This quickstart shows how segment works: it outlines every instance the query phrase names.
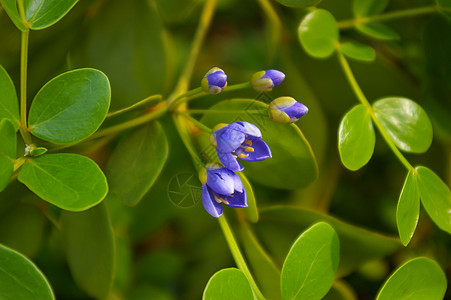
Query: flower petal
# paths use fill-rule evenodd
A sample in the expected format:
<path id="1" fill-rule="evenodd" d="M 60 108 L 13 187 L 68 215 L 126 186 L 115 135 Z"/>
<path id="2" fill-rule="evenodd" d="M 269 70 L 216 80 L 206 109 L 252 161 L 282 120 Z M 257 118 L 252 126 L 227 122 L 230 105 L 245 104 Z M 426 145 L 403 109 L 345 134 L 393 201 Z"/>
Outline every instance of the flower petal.
<path id="1" fill-rule="evenodd" d="M 235 130 L 234 130 L 228 125 L 214 132 L 217 144 L 216 148 L 218 153 L 224 153 L 231 152 L 238 148 L 245 140 L 245 133 Z"/>
<path id="2" fill-rule="evenodd" d="M 244 187 L 240 178 L 237 174 L 234 174 L 233 178 L 234 180 L 234 188 L 235 192 L 237 192 L 241 193 L 244 189 Z"/>
<path id="3" fill-rule="evenodd" d="M 240 122 L 235 122 L 228 125 L 229 128 L 232 129 L 236 130 L 248 135 L 255 137 L 260 137 L 262 136 L 261 132 L 258 128 L 258 127 L 251 123 L 243 121 L 238 121 Z"/>
<path id="4" fill-rule="evenodd" d="M 269 147 L 263 140 L 259 139 L 252 139 L 252 143 L 251 148 L 252 146 L 253 151 L 246 151 L 246 147 L 240 147 L 236 152 L 241 159 L 247 161 L 259 161 L 267 159 L 272 157 L 271 151 Z M 240 154 L 244 154 L 245 155 L 240 155 Z"/>
<path id="5" fill-rule="evenodd" d="M 284 112 L 290 117 L 290 122 L 296 122 L 300 118 L 306 114 L 308 113 L 308 108 L 304 104 L 297 102 L 295 102 L 292 106 L 280 109 Z"/>
<path id="6" fill-rule="evenodd" d="M 244 169 L 243 167 L 237 159 L 230 153 L 218 153 L 218 156 L 222 164 L 228 169 L 235 172 L 239 172 L 243 170 Z"/>
<path id="7" fill-rule="evenodd" d="M 212 189 L 215 192 L 222 195 L 229 195 L 234 193 L 234 184 L 235 186 L 233 175 L 235 175 L 233 172 L 225 168 L 207 168 L 207 183 L 208 187 Z"/>
<path id="8" fill-rule="evenodd" d="M 247 207 L 247 197 L 245 189 L 243 189 L 243 192 L 239 193 L 240 192 L 235 192 L 233 195 L 233 197 L 229 196 L 226 196 L 225 199 L 228 203 L 227 206 L 232 207 L 236 207 L 238 208 L 243 207 Z"/>
<path id="9" fill-rule="evenodd" d="M 203 185 L 202 188 L 202 202 L 205 209 L 210 215 L 217 218 L 223 215 L 223 208 L 221 204 L 217 202 L 216 201 L 214 197 L 214 192 L 205 185 Z"/>

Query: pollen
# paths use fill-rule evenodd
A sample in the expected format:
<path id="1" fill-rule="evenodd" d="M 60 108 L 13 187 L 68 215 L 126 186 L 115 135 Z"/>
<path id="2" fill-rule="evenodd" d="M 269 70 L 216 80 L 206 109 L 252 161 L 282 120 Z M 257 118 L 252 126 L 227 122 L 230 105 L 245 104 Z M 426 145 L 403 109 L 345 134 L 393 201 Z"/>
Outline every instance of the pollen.
<path id="1" fill-rule="evenodd" d="M 243 158 L 245 158 L 249 156 L 249 154 L 240 153 L 238 156 L 238 157 Z"/>
<path id="2" fill-rule="evenodd" d="M 229 202 L 224 199 L 220 197 L 217 197 L 215 194 L 215 199 L 217 203 L 221 203 L 222 202 L 227 205 L 229 205 Z"/>
<path id="3" fill-rule="evenodd" d="M 245 147 L 245 151 L 248 152 L 254 152 L 254 148 L 250 147 Z"/>
<path id="4" fill-rule="evenodd" d="M 252 145 L 252 141 L 247 139 L 243 142 L 250 146 Z"/>

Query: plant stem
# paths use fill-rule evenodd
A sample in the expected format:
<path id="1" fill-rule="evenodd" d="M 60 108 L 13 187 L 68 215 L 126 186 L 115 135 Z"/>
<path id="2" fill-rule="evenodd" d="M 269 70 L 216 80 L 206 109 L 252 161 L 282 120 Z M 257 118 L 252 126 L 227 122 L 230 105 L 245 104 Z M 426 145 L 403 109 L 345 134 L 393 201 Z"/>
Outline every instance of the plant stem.
<path id="1" fill-rule="evenodd" d="M 261 299 L 261 300 L 265 299 L 254 280 L 246 263 L 238 246 L 238 245 L 225 216 L 224 215 L 220 217 L 219 216 L 218 220 L 227 242 L 233 257 L 239 269 L 244 273 L 248 280 L 257 299 Z"/>
<path id="2" fill-rule="evenodd" d="M 31 136 L 27 128 L 27 68 L 28 50 L 28 46 L 29 30 L 21 31 L 21 60 L 20 83 L 20 120 L 19 129 L 22 137 L 26 145 L 32 144 Z"/>
<path id="3" fill-rule="evenodd" d="M 374 109 L 366 98 L 363 92 L 358 84 L 352 71 L 345 57 L 338 51 L 337 51 L 340 64 L 353 91 L 360 102 L 367 107 L 368 110 L 374 123 L 383 137 L 390 148 L 400 161 L 406 168 L 409 171 L 414 169 L 413 167 L 401 153 L 385 130 L 380 122 L 376 117 Z"/>
<path id="4" fill-rule="evenodd" d="M 198 87 L 180 95 L 173 100 L 169 106 L 170 111 L 171 110 L 177 106 L 187 101 L 184 100 L 189 100 L 191 96 L 203 94 L 203 91 L 201 87 Z"/>
<path id="5" fill-rule="evenodd" d="M 185 92 L 188 88 L 189 81 L 190 81 L 194 66 L 200 51 L 200 48 L 205 37 L 208 28 L 215 10 L 216 4 L 216 0 L 206 0 L 205 3 L 197 30 L 196 31 L 191 50 L 189 55 L 184 69 L 178 81 L 173 93 L 168 100 L 168 105 L 171 105 L 174 100 L 181 94 Z"/>
<path id="6" fill-rule="evenodd" d="M 440 10 L 448 11 L 449 10 L 438 5 L 434 5 L 432 6 L 421 7 L 404 10 L 389 12 L 384 14 L 372 16 L 364 17 L 357 17 L 353 19 L 346 20 L 338 22 L 338 27 L 341 29 L 345 29 L 357 26 L 357 25 L 381 21 L 386 21 L 403 18 L 421 15 L 434 13 Z"/>
<path id="7" fill-rule="evenodd" d="M 212 129 L 208 127 L 199 121 L 195 119 L 187 114 L 183 112 L 179 112 L 178 114 L 179 114 L 185 118 L 190 121 L 197 127 L 205 132 L 210 133 L 212 133 Z"/>
<path id="8" fill-rule="evenodd" d="M 219 114 L 228 114 L 226 113 L 234 114 L 243 113 L 243 112 L 251 114 L 262 114 L 267 115 L 268 111 L 269 110 L 244 110 L 246 111 L 240 110 L 227 110 L 199 109 L 189 109 L 184 112 L 191 114 L 202 114 L 206 113 Z"/>
<path id="9" fill-rule="evenodd" d="M 238 90 L 247 88 L 251 88 L 252 87 L 251 82 L 243 82 L 245 83 L 236 84 L 228 86 L 222 91 L 225 92 L 226 92 Z"/>
<path id="10" fill-rule="evenodd" d="M 14 162 L 14 167 L 13 172 L 16 172 L 25 162 L 25 157 L 22 156 L 22 157 L 17 158 Z"/>
<path id="11" fill-rule="evenodd" d="M 150 103 L 156 100 L 157 102 L 162 100 L 162 96 L 160 95 L 152 95 L 130 106 L 111 113 L 107 114 L 106 118 L 112 117 L 117 115 L 131 110 L 142 105 Z"/>
<path id="12" fill-rule="evenodd" d="M 200 157 L 197 152 L 192 142 L 189 134 L 186 129 L 186 127 L 183 123 L 182 120 L 179 115 L 173 115 L 173 119 L 180 137 L 181 137 L 182 141 L 184 144 L 189 153 L 192 158 L 194 165 L 197 171 L 201 171 L 199 170 L 205 165 Z"/>

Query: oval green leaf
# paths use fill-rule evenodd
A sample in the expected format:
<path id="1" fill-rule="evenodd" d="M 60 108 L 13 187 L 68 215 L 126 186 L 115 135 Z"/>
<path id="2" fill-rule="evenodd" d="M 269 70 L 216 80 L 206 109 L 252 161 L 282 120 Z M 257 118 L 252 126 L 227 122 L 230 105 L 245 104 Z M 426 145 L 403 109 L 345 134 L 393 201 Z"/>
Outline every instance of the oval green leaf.
<path id="1" fill-rule="evenodd" d="M 412 169 L 410 170 L 407 176 L 401 193 L 399 199 L 397 207 L 396 217 L 398 230 L 401 241 L 405 247 L 408 245 L 415 231 L 418 222 L 420 209 L 420 197 L 414 177 Z"/>
<path id="2" fill-rule="evenodd" d="M 64 233 L 67 258 L 70 270 L 77 285 L 89 295 L 97 299 L 105 299 L 112 285 L 115 266 L 115 243 L 111 224 L 105 204 L 101 204 L 86 211 L 81 213 L 67 212 L 63 212 L 62 217 L 62 232 Z"/>
<path id="3" fill-rule="evenodd" d="M 108 164 L 106 173 L 111 192 L 117 195 L 122 202 L 132 206 L 138 204 L 151 187 L 159 175 L 166 162 L 168 154 L 168 142 L 164 131 L 158 122 L 152 122 L 124 137 L 114 151 Z"/>
<path id="4" fill-rule="evenodd" d="M 434 261 L 425 257 L 420 257 L 409 261 L 396 270 L 384 284 L 381 289 L 376 299 L 379 300 L 421 300 L 425 299 L 432 300 L 443 300 L 447 286 L 447 282 L 446 277 L 439 265 Z"/>
<path id="5" fill-rule="evenodd" d="M 290 250 L 282 268 L 281 277 L 281 283 L 282 299 L 321 299 L 327 294 L 333 283 L 336 272 L 338 268 L 340 251 L 339 240 L 335 230 L 327 223 L 321 222 L 314 225 L 303 233 L 295 242 Z"/>
<path id="6" fill-rule="evenodd" d="M 349 169 L 355 171 L 366 165 L 371 158 L 375 147 L 375 134 L 372 123 L 371 116 L 367 108 L 363 104 L 359 104 L 351 109 L 344 117 L 340 123 L 339 132 L 338 146 L 341 160 L 344 166 Z"/>
<path id="7" fill-rule="evenodd" d="M 298 27 L 298 36 L 301 43 L 307 53 L 312 56 L 318 58 L 325 58 L 331 55 L 335 51 L 339 36 L 339 32 L 336 20 L 330 12 L 322 9 L 317 9 L 306 15 Z"/>
<path id="8" fill-rule="evenodd" d="M 353 12 L 355 16 L 359 17 L 363 17 L 380 14 L 380 13 L 384 11 L 390 0 L 353 0 Z"/>
<path id="9" fill-rule="evenodd" d="M 276 0 L 276 1 L 285 6 L 290 7 L 305 7 L 314 6 L 320 3 L 323 0 Z"/>
<path id="10" fill-rule="evenodd" d="M 23 2 L 24 4 L 25 14 L 27 22 L 31 24 L 30 28 L 36 30 L 43 29 L 52 25 L 59 21 L 63 17 L 67 14 L 72 7 L 79 1 L 77 0 L 24 0 Z"/>
<path id="11" fill-rule="evenodd" d="M 313 224 L 319 222 L 326 222 L 332 226 L 339 236 L 341 252 L 339 271 L 339 275 L 345 275 L 351 272 L 366 262 L 380 258 L 393 253 L 401 247 L 398 238 L 385 236 L 375 232 L 351 225 L 328 215 L 315 211 L 292 206 L 275 206 L 261 209 L 260 210 L 259 228 L 256 228 L 259 237 L 262 238 L 266 245 L 277 258 L 283 260 L 291 246 L 292 241 L 298 236 L 300 230 L 304 230 Z M 273 238 L 269 238 L 269 231 L 274 233 Z M 282 240 L 282 236 L 288 238 Z"/>
<path id="12" fill-rule="evenodd" d="M 51 288 L 47 280 L 39 269 L 29 260 L 21 254 L 0 244 L 0 299 L 25 299 L 48 300 L 55 299 Z"/>
<path id="13" fill-rule="evenodd" d="M 10 180 L 14 170 L 14 163 L 16 155 L 17 140 L 16 131 L 11 122 L 7 119 L 0 120 L 0 191 L 4 190 L 8 184 Z"/>
<path id="14" fill-rule="evenodd" d="M 10 18 L 19 30 L 24 31 L 28 30 L 27 29 L 23 23 L 21 19 L 18 11 L 17 2 L 16 0 L 0 0 L 0 2 L 2 5 L 4 9 Z"/>
<path id="15" fill-rule="evenodd" d="M 29 114 L 29 129 L 33 135 L 47 141 L 59 144 L 68 143 L 74 143 L 84 139 L 97 130 L 105 118 L 109 108 L 110 102 L 110 87 L 108 79 L 105 74 L 97 70 L 86 68 L 69 71 L 54 78 L 41 88 L 32 103 Z"/>
<path id="16" fill-rule="evenodd" d="M 396 40 L 400 38 L 399 34 L 392 29 L 386 25 L 381 23 L 375 22 L 370 22 L 372 23 L 360 24 L 355 27 L 358 31 L 370 37 L 382 40 Z"/>
<path id="17" fill-rule="evenodd" d="M 32 191 L 44 200 L 49 202 L 58 207 L 71 211 L 83 211 L 101 202 L 108 192 L 108 186 L 105 176 L 96 163 L 90 159 L 80 155 L 63 153 L 65 154 L 47 154 L 34 159 L 27 160 L 19 173 L 18 180 L 24 184 Z"/>
<path id="18" fill-rule="evenodd" d="M 397 147 L 406 152 L 421 153 L 427 151 L 432 142 L 433 136 L 432 125 L 426 113 L 418 104 L 411 100 L 404 98 L 392 97 L 394 98 L 384 98 L 377 101 L 373 104 L 376 117 L 393 141 Z"/>
<path id="19" fill-rule="evenodd" d="M 433 171 L 426 167 L 420 166 L 415 169 L 417 173 L 415 177 L 421 201 L 428 214 L 438 227 L 451 234 L 451 193 L 449 188 Z"/>
<path id="20" fill-rule="evenodd" d="M 15 88 L 13 83 L 11 79 L 5 69 L 0 65 L 0 93 L 1 97 L 0 104 L 0 121 L 5 118 L 10 120 L 13 124 L 16 132 L 18 130 L 19 126 L 18 127 L 19 119 L 19 111 L 18 100 Z"/>
<path id="21" fill-rule="evenodd" d="M 298 127 L 293 124 L 282 124 L 271 121 L 267 115 L 253 114 L 247 111 L 251 111 L 267 109 L 266 105 L 258 101 L 247 99 L 235 99 L 221 102 L 211 107 L 211 110 L 218 111 L 225 111 L 221 113 L 214 112 L 205 114 L 200 121 L 212 128 L 219 123 L 231 123 L 239 120 L 250 122 L 257 126 L 261 130 L 264 141 L 271 147 L 272 157 L 263 161 L 253 162 L 241 161 L 245 169 L 245 174 L 249 179 L 268 186 L 283 189 L 295 189 L 308 185 L 316 179 L 317 175 L 317 164 L 313 153 L 309 144 Z"/>
<path id="22" fill-rule="evenodd" d="M 204 290 L 202 300 L 228 300 L 232 299 L 237 300 L 248 300 L 253 299 L 253 293 L 249 283 L 246 277 L 242 271 L 238 269 L 234 268 L 226 268 L 228 269 L 223 269 L 214 274 L 209 280 Z"/>
<path id="23" fill-rule="evenodd" d="M 341 44 L 340 45 L 339 51 L 349 58 L 354 59 L 360 61 L 366 62 L 370 62 L 374 61 L 376 57 L 376 53 L 374 49 L 370 46 L 361 43 L 353 42 L 345 42 Z"/>

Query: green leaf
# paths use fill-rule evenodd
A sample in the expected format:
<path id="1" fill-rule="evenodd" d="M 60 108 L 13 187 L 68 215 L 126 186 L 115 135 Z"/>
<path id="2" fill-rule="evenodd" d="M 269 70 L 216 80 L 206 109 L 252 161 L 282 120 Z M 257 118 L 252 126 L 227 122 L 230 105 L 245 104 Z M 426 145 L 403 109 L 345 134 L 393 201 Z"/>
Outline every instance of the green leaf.
<path id="1" fill-rule="evenodd" d="M 55 299 L 51 288 L 48 282 L 40 270 L 29 260 L 21 254 L 0 244 L 0 299 L 29 299 L 44 300 Z"/>
<path id="2" fill-rule="evenodd" d="M 13 83 L 11 79 L 5 69 L 0 65 L 0 93 L 1 97 L 0 106 L 0 121 L 5 118 L 10 120 L 13 124 L 16 132 L 18 130 L 19 126 L 18 127 L 19 117 L 19 111 L 18 100 L 15 88 Z"/>
<path id="3" fill-rule="evenodd" d="M 410 170 L 407 176 L 401 193 L 399 198 L 396 215 L 397 225 L 400 237 L 401 240 L 404 246 L 408 245 L 415 231 L 418 221 L 420 209 L 420 197 L 412 170 Z"/>
<path id="4" fill-rule="evenodd" d="M 298 27 L 298 36 L 301 43 L 307 53 L 312 56 L 318 58 L 325 58 L 331 55 L 335 51 L 339 36 L 339 32 L 337 23 L 333 15 L 328 11 L 321 9 L 317 9 L 306 15 Z"/>
<path id="5" fill-rule="evenodd" d="M 314 6 L 320 3 L 323 0 L 276 0 L 276 1 L 285 6 L 292 7 L 305 7 Z"/>
<path id="6" fill-rule="evenodd" d="M 371 116 L 367 108 L 363 104 L 359 104 L 351 109 L 344 117 L 340 123 L 339 132 L 339 137 L 338 146 L 341 160 L 344 166 L 349 169 L 355 171 L 366 165 L 371 158 L 375 147 L 375 134 L 372 123 Z"/>
<path id="7" fill-rule="evenodd" d="M 0 2 L 8 15 L 13 22 L 19 30 L 24 31 L 28 30 L 27 29 L 23 23 L 19 14 L 19 13 L 16 0 L 0 0 Z"/>
<path id="8" fill-rule="evenodd" d="M 340 264 L 338 274 L 345 275 L 359 267 L 366 262 L 388 255 L 399 249 L 401 245 L 398 238 L 385 236 L 362 228 L 351 225 L 335 218 L 316 211 L 290 206 L 274 206 L 272 207 L 264 208 L 260 210 L 260 217 L 258 231 L 260 237 L 264 239 L 265 243 L 269 249 L 280 249 L 277 253 L 272 254 L 280 254 L 284 256 L 277 255 L 279 259 L 283 259 L 288 251 L 291 244 L 301 230 L 304 230 L 315 223 L 323 221 L 333 226 L 339 237 L 341 251 Z M 269 228 L 277 238 L 265 239 Z"/>
<path id="9" fill-rule="evenodd" d="M 19 173 L 18 180 L 24 184 L 32 191 L 44 200 L 49 202 L 63 209 L 74 211 L 80 211 L 85 210 L 101 202 L 108 192 L 108 187 L 105 176 L 95 162 L 88 158 L 80 155 L 63 153 L 61 154 L 47 154 L 34 159 L 27 160 Z"/>
<path id="10" fill-rule="evenodd" d="M 259 217 L 258 210 L 254 193 L 252 187 L 250 183 L 246 177 L 242 172 L 238 172 L 237 174 L 240 178 L 246 191 L 248 208 L 247 207 L 243 209 L 249 221 L 253 222 L 254 223 L 258 222 Z"/>
<path id="11" fill-rule="evenodd" d="M 241 161 L 245 169 L 245 175 L 251 180 L 272 187 L 284 189 L 296 189 L 308 185 L 316 179 L 317 175 L 317 164 L 310 146 L 300 130 L 295 124 L 282 124 L 271 121 L 267 115 L 259 115 L 248 113 L 248 111 L 267 109 L 266 105 L 254 100 L 246 99 L 234 99 L 221 102 L 211 107 L 211 110 L 217 111 L 218 110 L 225 112 L 221 114 L 215 113 L 206 113 L 201 120 L 206 126 L 213 127 L 219 123 L 230 123 L 242 120 L 252 123 L 261 129 L 263 139 L 270 147 L 272 154 L 272 158 L 257 162 L 253 162 Z M 231 110 L 230 114 L 226 110 Z"/>
<path id="12" fill-rule="evenodd" d="M 390 0 L 353 0 L 353 12 L 356 17 L 363 17 L 375 15 L 379 14 L 384 11 L 388 4 Z"/>
<path id="13" fill-rule="evenodd" d="M 69 267 L 73 277 L 78 286 L 82 289 L 89 295 L 97 299 L 105 299 L 111 287 L 113 280 L 115 265 L 115 243 L 111 224 L 105 204 L 101 204 L 84 212 L 78 213 L 64 211 L 62 214 L 62 229 L 65 239 L 65 245 Z"/>
<path id="14" fill-rule="evenodd" d="M 228 300 L 232 299 L 237 300 L 246 300 L 253 299 L 253 293 L 249 283 L 246 277 L 242 271 L 238 269 L 234 268 L 226 268 L 228 269 L 223 269 L 214 274 L 209 280 L 204 290 L 202 300 Z"/>
<path id="15" fill-rule="evenodd" d="M 166 162 L 168 154 L 168 142 L 165 134 L 161 126 L 158 122 L 152 122 L 124 137 L 114 151 L 108 164 L 106 173 L 111 192 L 117 195 L 121 201 L 128 205 L 132 206 L 137 204 L 149 190 L 159 175 Z"/>
<path id="16" fill-rule="evenodd" d="M 345 42 L 340 44 L 340 46 L 339 50 L 346 56 L 352 59 L 358 60 L 359 61 L 370 62 L 374 61 L 376 57 L 376 53 L 374 49 L 370 46 L 361 43 L 353 42 Z"/>
<path id="17" fill-rule="evenodd" d="M 421 153 L 427 151 L 432 142 L 433 135 L 431 123 L 426 113 L 418 104 L 411 100 L 404 98 L 391 97 L 393 98 L 384 98 L 376 101 L 373 105 L 376 117 L 398 148 L 406 152 Z"/>
<path id="18" fill-rule="evenodd" d="M 109 108 L 110 102 L 110 87 L 108 79 L 105 74 L 97 70 L 86 68 L 69 71 L 54 78 L 41 88 L 32 103 L 29 114 L 29 129 L 33 135 L 47 141 L 59 144 L 66 143 L 74 143 L 84 139 L 96 131 L 102 123 L 105 118 Z"/>
<path id="19" fill-rule="evenodd" d="M 270 299 L 281 299 L 280 290 L 280 271 L 268 255 L 260 244 L 247 224 L 243 223 L 241 229 L 242 240 L 246 256 L 258 282 L 259 283 L 263 293 L 265 295 Z"/>
<path id="20" fill-rule="evenodd" d="M 396 40 L 400 38 L 399 34 L 392 29 L 386 25 L 381 23 L 376 22 L 372 22 L 370 23 L 364 24 L 360 24 L 356 26 L 356 29 L 360 32 L 370 37 L 382 40 Z"/>
<path id="21" fill-rule="evenodd" d="M 14 163 L 16 155 L 17 140 L 16 132 L 11 122 L 7 119 L 0 120 L 0 191 L 4 190 L 8 184 L 10 180 L 14 170 Z"/>
<path id="22" fill-rule="evenodd" d="M 289 252 L 283 265 L 281 276 L 281 281 L 282 299 L 322 299 L 327 293 L 332 286 L 339 262 L 340 249 L 338 236 L 333 228 L 327 223 L 321 222 L 314 225 L 304 232 L 294 243 Z"/>
<path id="23" fill-rule="evenodd" d="M 79 1 L 77 0 L 24 0 L 23 2 L 25 11 L 26 21 L 31 24 L 30 28 L 36 30 L 43 29 L 52 25 L 59 21 L 63 17 L 67 14 L 72 7 Z"/>
<path id="24" fill-rule="evenodd" d="M 393 299 L 402 300 L 406 299 L 411 300 L 421 300 L 425 299 L 432 300 L 443 300 L 447 286 L 447 282 L 446 277 L 439 265 L 434 261 L 425 257 L 420 257 L 409 261 L 396 270 L 384 284 L 381 289 L 376 299 L 379 300 L 391 300 Z"/>
<path id="25" fill-rule="evenodd" d="M 451 192 L 447 185 L 431 170 L 426 167 L 419 166 L 415 169 L 417 173 L 415 177 L 421 201 L 428 214 L 438 227 L 451 234 Z"/>

